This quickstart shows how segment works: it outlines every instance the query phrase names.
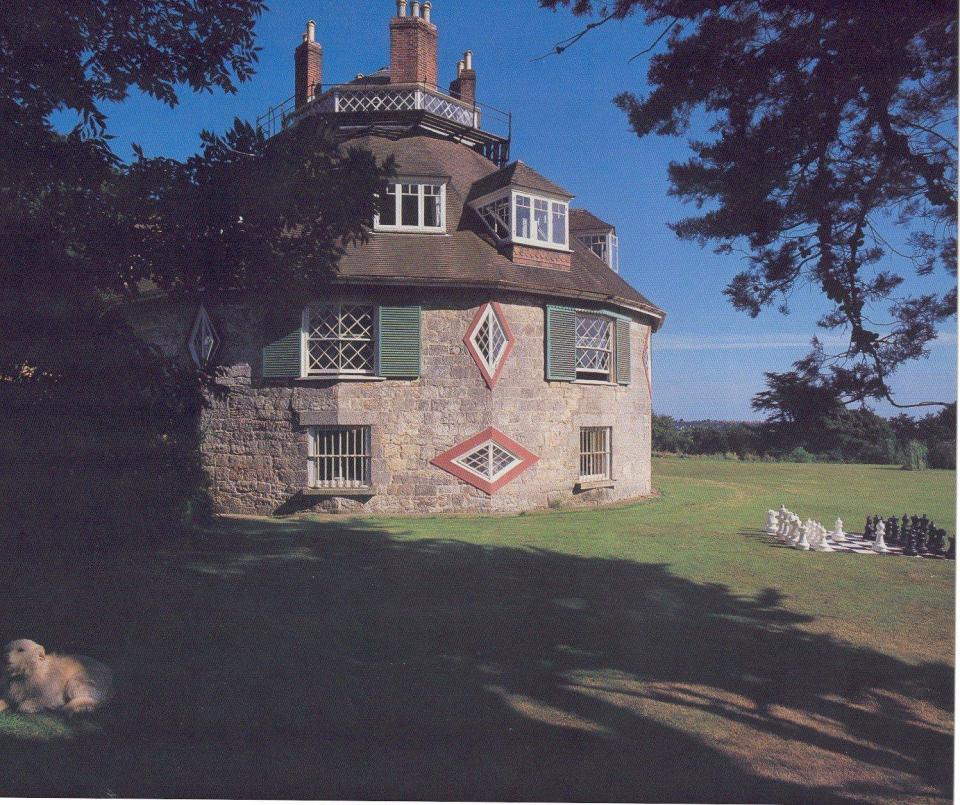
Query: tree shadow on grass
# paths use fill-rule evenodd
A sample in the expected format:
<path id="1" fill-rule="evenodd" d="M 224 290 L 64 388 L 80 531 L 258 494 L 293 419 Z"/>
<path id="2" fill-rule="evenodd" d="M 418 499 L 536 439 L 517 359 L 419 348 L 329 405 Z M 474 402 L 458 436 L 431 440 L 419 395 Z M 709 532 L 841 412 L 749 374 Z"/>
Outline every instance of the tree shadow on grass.
<path id="1" fill-rule="evenodd" d="M 118 700 L 96 719 L 101 731 L 45 740 L 22 734 L 0 715 L 0 793 L 142 796 L 643 801 L 829 801 L 951 796 L 952 668 L 944 664 L 917 665 L 800 630 L 807 617 L 787 610 L 775 589 L 753 598 L 735 597 L 722 585 L 693 583 L 659 565 L 444 540 L 400 539 L 364 521 L 309 523 L 222 522 L 203 549 L 133 560 L 92 579 L 73 564 L 70 574 L 45 568 L 34 574 L 30 601 L 4 592 L 2 626 L 42 637 L 52 645 L 99 651 L 119 672 Z"/>

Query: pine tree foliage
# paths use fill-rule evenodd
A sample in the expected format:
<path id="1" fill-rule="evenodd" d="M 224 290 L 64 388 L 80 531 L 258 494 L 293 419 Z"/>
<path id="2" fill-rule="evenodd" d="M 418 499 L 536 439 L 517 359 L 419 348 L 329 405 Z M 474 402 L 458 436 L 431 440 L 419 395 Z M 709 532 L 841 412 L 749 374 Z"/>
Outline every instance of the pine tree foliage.
<path id="1" fill-rule="evenodd" d="M 905 3 L 889 0 L 621 0 L 604 4 L 583 0 L 539 0 L 544 7 L 570 6 L 577 15 L 599 15 L 601 22 L 639 14 L 659 35 L 649 66 L 647 95 L 625 92 L 616 99 L 638 136 L 688 134 L 695 114 L 710 120 L 709 136 L 690 142 L 691 158 L 669 166 L 673 194 L 697 206 L 699 213 L 672 225 L 678 236 L 742 255 L 747 263 L 725 290 L 734 307 L 754 317 L 770 305 L 788 313 L 791 297 L 807 284 L 821 291 L 830 305 L 819 326 L 846 333 L 849 346 L 839 354 L 828 354 L 817 341 L 808 361 L 845 400 L 891 399 L 890 378 L 905 362 L 926 356 L 942 322 L 956 314 L 956 281 L 929 281 L 929 291 L 911 294 L 901 290 L 907 271 L 923 277 L 943 272 L 957 276 L 957 6 L 941 0 Z M 943 405 L 938 401 L 918 400 L 915 404 Z M 557 47 L 560 53 L 578 36 Z M 896 244 L 886 233 L 897 231 Z"/>

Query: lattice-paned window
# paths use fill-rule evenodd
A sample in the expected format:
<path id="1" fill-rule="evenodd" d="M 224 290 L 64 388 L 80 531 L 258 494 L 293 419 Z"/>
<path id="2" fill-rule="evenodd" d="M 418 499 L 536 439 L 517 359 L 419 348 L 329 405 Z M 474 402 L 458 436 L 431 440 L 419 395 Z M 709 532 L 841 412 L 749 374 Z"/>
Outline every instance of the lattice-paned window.
<path id="1" fill-rule="evenodd" d="M 576 375 L 578 379 L 610 380 L 613 355 L 612 321 L 606 317 L 582 313 L 576 313 Z"/>
<path id="2" fill-rule="evenodd" d="M 579 477 L 581 481 L 611 480 L 612 476 L 612 440 L 611 427 L 582 427 L 580 431 L 580 461 Z"/>
<path id="3" fill-rule="evenodd" d="M 360 489 L 371 487 L 371 428 L 367 425 L 346 427 L 312 428 L 309 433 L 309 483 L 312 488 L 327 489 Z"/>
<path id="4" fill-rule="evenodd" d="M 494 373 L 508 343 L 507 336 L 492 306 L 487 306 L 486 311 L 472 337 L 472 341 L 489 372 Z"/>
<path id="5" fill-rule="evenodd" d="M 201 306 L 194 322 L 188 342 L 188 347 L 192 359 L 198 368 L 203 369 L 209 367 L 220 345 L 221 340 L 205 308 Z"/>
<path id="6" fill-rule="evenodd" d="M 375 342 L 374 308 L 370 306 L 346 304 L 332 304 L 309 308 L 304 314 L 304 328 L 306 335 L 305 356 L 306 360 L 305 375 L 310 376 L 335 375 L 358 375 L 371 374 L 374 368 Z"/>
<path id="7" fill-rule="evenodd" d="M 445 232 L 445 209 L 446 189 L 444 184 L 409 182 L 399 182 L 388 186 L 382 209 L 375 221 L 375 229 L 382 231 L 417 232 Z"/>
<path id="8" fill-rule="evenodd" d="M 504 475 L 511 469 L 522 462 L 522 459 L 494 441 L 490 440 L 477 447 L 470 452 L 453 460 L 452 462 L 488 482 L 494 482 Z"/>

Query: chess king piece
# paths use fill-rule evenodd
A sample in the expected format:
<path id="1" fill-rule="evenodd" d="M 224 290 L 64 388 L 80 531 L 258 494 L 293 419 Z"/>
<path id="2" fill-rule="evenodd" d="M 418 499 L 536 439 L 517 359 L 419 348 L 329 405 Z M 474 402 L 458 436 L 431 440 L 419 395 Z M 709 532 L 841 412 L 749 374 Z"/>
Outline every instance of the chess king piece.
<path id="1" fill-rule="evenodd" d="M 819 552 L 834 552 L 834 549 L 830 543 L 827 529 L 821 524 L 818 523 L 818 541 L 815 550 Z M 840 523 L 840 532 L 842 536 L 842 522 L 838 520 L 837 522 Z"/>
<path id="2" fill-rule="evenodd" d="M 876 524 L 876 536 L 872 547 L 875 552 L 880 553 L 888 553 L 889 551 L 884 539 L 885 535 L 886 527 L 884 523 L 881 521 Z"/>
<path id="3" fill-rule="evenodd" d="M 951 560 L 955 560 L 956 556 L 955 545 L 956 539 L 955 535 L 949 538 L 949 546 L 945 554 L 945 558 Z"/>
<path id="4" fill-rule="evenodd" d="M 794 546 L 800 550 L 809 551 L 811 548 L 809 540 L 809 537 L 812 531 L 812 521 L 808 519 L 801 529 L 799 538 Z"/>

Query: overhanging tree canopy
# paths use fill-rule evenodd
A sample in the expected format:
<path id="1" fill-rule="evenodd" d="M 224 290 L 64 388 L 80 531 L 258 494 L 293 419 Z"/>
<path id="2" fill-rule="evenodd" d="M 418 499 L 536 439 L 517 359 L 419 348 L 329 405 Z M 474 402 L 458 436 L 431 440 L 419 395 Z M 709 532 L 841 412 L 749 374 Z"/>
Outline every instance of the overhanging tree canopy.
<path id="1" fill-rule="evenodd" d="M 819 326 L 848 333 L 849 345 L 841 354 L 829 355 L 818 340 L 808 361 L 846 401 L 891 397 L 889 378 L 904 362 L 926 356 L 941 322 L 956 314 L 956 289 L 907 295 L 900 290 L 907 269 L 922 277 L 944 271 L 957 276 L 957 9 L 955 3 L 843 0 L 620 0 L 606 4 L 582 0 L 539 0 L 544 7 L 570 6 L 579 15 L 600 14 L 593 26 L 639 13 L 661 34 L 664 49 L 651 58 L 646 96 L 625 92 L 616 99 L 638 135 L 678 135 L 688 132 L 693 112 L 704 109 L 713 120 L 710 139 L 691 141 L 692 158 L 669 166 L 673 193 L 704 211 L 672 225 L 679 237 L 718 244 L 718 251 L 743 253 L 749 265 L 732 279 L 726 292 L 735 307 L 754 316 L 771 304 L 788 313 L 791 294 L 804 283 L 819 288 L 832 306 Z M 895 255 L 900 271 L 879 266 L 882 256 Z M 905 245 L 888 242 L 891 223 Z M 582 36 L 582 32 L 556 47 L 559 53 Z M 916 401 L 917 405 L 943 405 L 935 401 Z"/>

